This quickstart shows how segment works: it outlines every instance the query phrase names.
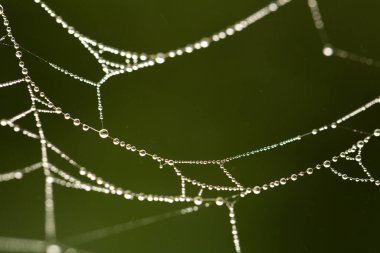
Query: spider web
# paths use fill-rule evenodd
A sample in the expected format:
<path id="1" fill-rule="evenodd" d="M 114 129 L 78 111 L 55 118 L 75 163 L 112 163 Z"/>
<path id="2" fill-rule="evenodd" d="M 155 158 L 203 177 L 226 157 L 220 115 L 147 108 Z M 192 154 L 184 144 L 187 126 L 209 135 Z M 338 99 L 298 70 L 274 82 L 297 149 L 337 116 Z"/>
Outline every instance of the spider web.
<path id="1" fill-rule="evenodd" d="M 380 186 L 380 181 L 375 178 L 363 162 L 362 153 L 365 146 L 380 135 L 380 129 L 374 129 L 370 132 L 348 127 L 344 124 L 358 115 L 380 103 L 380 97 L 377 97 L 347 114 L 326 125 L 322 125 L 298 135 L 267 146 L 231 156 L 209 160 L 179 160 L 163 156 L 144 148 L 137 147 L 122 138 L 112 135 L 112 130 L 105 129 L 101 88 L 110 78 L 160 64 L 183 55 L 195 53 L 199 50 L 207 48 L 227 38 L 235 36 L 260 20 L 279 11 L 290 3 L 290 0 L 280 0 L 272 2 L 248 17 L 222 30 L 182 47 L 170 51 L 149 54 L 133 52 L 123 49 L 118 49 L 92 39 L 78 31 L 42 1 L 34 0 L 38 5 L 59 25 L 80 42 L 102 68 L 104 75 L 99 81 L 91 81 L 35 54 L 19 44 L 13 34 L 10 23 L 1 5 L 0 10 L 6 34 L 0 38 L 2 44 L 13 48 L 20 68 L 20 77 L 1 83 L 0 88 L 9 89 L 18 85 L 24 85 L 30 98 L 30 107 L 8 119 L 1 120 L 1 126 L 12 129 L 16 133 L 34 140 L 40 144 L 41 160 L 24 168 L 16 169 L 0 175 L 0 182 L 23 179 L 30 173 L 42 170 L 45 180 L 45 240 L 38 240 L 4 237 L 0 237 L 0 249 L 5 251 L 54 253 L 63 251 L 70 252 L 87 252 L 62 243 L 56 235 L 54 192 L 54 185 L 89 192 L 95 192 L 128 201 L 155 202 L 169 204 L 186 203 L 190 206 L 178 210 L 92 231 L 68 238 L 67 241 L 75 245 L 86 243 L 173 217 L 197 212 L 202 209 L 214 206 L 223 207 L 228 210 L 228 220 L 230 224 L 232 242 L 236 252 L 241 252 L 241 247 L 235 210 L 235 204 L 241 199 L 296 182 L 316 174 L 322 170 L 327 170 L 343 180 L 367 183 Z M 41 120 L 41 116 L 46 114 L 72 122 L 73 126 L 81 128 L 84 134 L 95 136 L 106 145 L 113 145 L 125 152 L 134 153 L 138 158 L 154 160 L 160 169 L 171 169 L 179 182 L 179 191 L 171 196 L 125 188 L 107 180 L 105 173 L 101 176 L 81 164 L 50 141 L 44 130 L 45 123 Z M 337 154 L 298 172 L 260 185 L 244 185 L 230 172 L 229 167 L 231 162 L 276 149 L 334 130 L 341 129 L 360 134 L 364 136 Z M 46 63 L 51 67 L 78 81 L 95 88 L 97 93 L 99 119 L 102 127 L 97 128 L 70 114 L 53 101 L 34 81 L 23 59 L 23 54 L 29 54 Z M 309 0 L 308 3 L 315 26 L 320 36 L 323 54 L 327 57 L 334 56 L 374 67 L 380 67 L 379 61 L 341 49 L 331 42 L 316 0 Z M 195 166 L 216 166 L 230 183 L 225 185 L 218 185 L 196 179 L 186 174 L 182 167 L 189 164 Z M 340 164 L 343 160 L 356 164 L 363 170 L 363 176 L 353 176 L 340 171 Z M 67 162 L 65 167 L 55 165 L 49 157 L 54 153 Z M 35 122 L 35 129 L 29 129 L 18 123 L 25 118 L 32 118 Z M 107 54 L 116 55 L 121 60 L 115 61 L 107 58 Z M 188 193 L 188 187 L 197 187 L 197 194 Z M 66 167 L 75 168 L 77 172 L 71 173 Z M 216 197 L 209 193 L 218 193 Z"/>

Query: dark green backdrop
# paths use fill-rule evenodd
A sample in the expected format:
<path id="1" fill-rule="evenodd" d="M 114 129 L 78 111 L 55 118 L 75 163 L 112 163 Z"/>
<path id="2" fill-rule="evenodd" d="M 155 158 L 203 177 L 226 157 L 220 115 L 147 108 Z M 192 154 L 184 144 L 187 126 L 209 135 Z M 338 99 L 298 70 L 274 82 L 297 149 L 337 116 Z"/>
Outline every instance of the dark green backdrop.
<path id="1" fill-rule="evenodd" d="M 216 44 L 208 49 L 170 61 L 162 65 L 110 79 L 102 89 L 106 125 L 110 132 L 136 145 L 175 159 L 217 159 L 277 142 L 330 122 L 380 95 L 380 69 L 336 58 L 325 58 L 305 0 L 295 1 L 232 38 Z M 378 236 L 380 224 L 380 186 L 342 181 L 326 170 L 297 183 L 242 200 L 236 206 L 238 225 L 243 252 L 379 252 Z M 267 4 L 267 0 L 244 0 L 228 1 L 206 0 L 181 1 L 165 0 L 68 0 L 62 1 L 46 0 L 47 4 L 84 34 L 113 46 L 133 51 L 151 53 L 165 51 L 185 45 L 235 22 Z M 123 151 L 91 134 L 86 134 L 60 117 L 44 115 L 42 119 L 47 138 L 79 162 L 109 181 L 136 191 L 175 194 L 179 193 L 179 180 L 168 170 L 159 170 L 156 164 Z M 167 220 L 78 247 L 95 253 L 132 252 L 234 252 L 226 208 L 209 208 L 196 213 Z M 103 75 L 99 66 L 77 41 L 70 37 L 31 0 L 0 0 L 10 21 L 14 34 L 21 45 L 44 58 L 90 79 L 97 80 Z M 65 243 L 65 238 L 79 233 L 177 209 L 182 206 L 128 202 L 112 197 L 55 187 L 56 217 L 58 238 Z M 308 138 L 302 142 L 232 163 L 227 166 L 235 176 L 245 184 L 254 185 L 283 177 L 316 164 L 347 148 L 362 136 L 337 129 L 328 133 Z M 321 0 L 320 6 L 331 40 L 341 48 L 380 60 L 379 11 L 380 2 L 372 0 L 353 1 Z M 44 239 L 43 176 L 39 171 L 20 180 L 0 184 L 0 236 Z M 95 89 L 65 76 L 27 54 L 25 60 L 33 78 L 52 100 L 66 111 L 99 128 L 97 117 Z M 38 162 L 40 156 L 38 143 L 14 133 L 9 129 L 0 128 L 0 173 Z M 21 84 L 0 90 L 0 117 L 8 118 L 30 107 L 25 85 Z M 16 79 L 20 77 L 11 49 L 2 45 L 0 49 L 0 82 Z M 350 127 L 370 131 L 379 126 L 380 105 L 344 124 Z M 215 183 L 225 184 L 217 167 L 187 167 L 183 168 L 189 175 Z M 372 173 L 380 179 L 379 155 L 380 143 L 377 139 L 366 147 L 363 158 Z M 354 175 L 361 175 L 358 165 L 346 163 L 339 168 Z M 63 170 L 74 171 L 67 164 L 51 155 L 54 162 Z M 31 125 L 32 119 L 24 119 L 23 124 Z M 188 188 L 195 193 L 198 189 Z"/>

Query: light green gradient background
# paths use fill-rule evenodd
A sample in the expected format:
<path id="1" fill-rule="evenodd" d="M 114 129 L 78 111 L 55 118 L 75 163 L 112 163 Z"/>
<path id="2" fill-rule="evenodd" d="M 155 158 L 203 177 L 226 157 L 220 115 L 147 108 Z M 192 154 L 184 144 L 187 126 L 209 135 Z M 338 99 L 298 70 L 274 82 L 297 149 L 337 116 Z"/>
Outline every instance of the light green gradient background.
<path id="1" fill-rule="evenodd" d="M 152 152 L 175 159 L 218 159 L 281 141 L 333 121 L 379 95 L 380 69 L 336 58 L 325 58 L 305 0 L 295 1 L 237 35 L 204 50 L 168 61 L 164 64 L 110 79 L 102 88 L 106 126 L 111 134 Z M 239 201 L 236 206 L 238 227 L 243 252 L 378 252 L 378 231 L 380 224 L 380 188 L 367 184 L 344 182 L 326 170 L 298 182 Z M 132 51 L 152 53 L 173 49 L 211 34 L 254 12 L 269 2 L 261 0 L 218 1 L 214 0 L 172 1 L 168 0 L 116 0 L 98 1 L 72 0 L 60 1 L 46 0 L 48 4 L 68 22 L 84 34 L 110 45 Z M 94 133 L 85 133 L 61 117 L 44 115 L 42 119 L 47 138 L 73 158 L 105 179 L 135 191 L 179 195 L 180 182 L 169 169 L 159 170 L 157 164 L 124 151 L 100 139 Z M 191 215 L 177 217 L 78 247 L 97 253 L 130 252 L 234 252 L 227 209 L 212 207 Z M 10 21 L 15 36 L 20 44 L 40 56 L 74 72 L 93 80 L 101 78 L 102 72 L 96 62 L 77 41 L 71 38 L 31 0 L 0 0 Z M 62 243 L 72 235 L 177 209 L 185 205 L 129 202 L 115 197 L 55 187 L 57 234 Z M 362 137 L 357 134 L 337 129 L 285 147 L 228 164 L 227 168 L 245 185 L 263 184 L 314 165 L 342 151 Z M 354 1 L 334 1 L 320 0 L 320 7 L 331 39 L 335 45 L 349 51 L 380 59 L 379 12 L 380 3 L 372 0 Z M 0 236 L 44 239 L 43 175 L 39 172 L 26 176 L 23 180 L 0 184 Z M 56 104 L 85 122 L 98 128 L 96 92 L 92 87 L 68 78 L 27 54 L 25 61 L 34 80 Z M 38 143 L 6 128 L 0 128 L 0 171 L 4 172 L 37 162 L 40 158 Z M 8 118 L 28 108 L 30 104 L 24 84 L 0 90 L 0 117 Z M 20 78 L 19 69 L 10 48 L 0 47 L 1 82 Z M 212 183 L 223 184 L 228 183 L 216 167 L 181 166 L 187 174 Z M 350 127 L 370 131 L 379 126 L 379 106 L 344 124 Z M 380 179 L 379 140 L 369 143 L 363 154 L 364 161 L 374 175 Z M 338 168 L 353 175 L 361 175 L 359 167 L 352 163 L 344 163 Z M 52 162 L 64 171 L 76 171 L 51 153 Z M 19 122 L 32 127 L 32 119 Z M 199 190 L 189 186 L 189 192 L 195 193 Z"/>

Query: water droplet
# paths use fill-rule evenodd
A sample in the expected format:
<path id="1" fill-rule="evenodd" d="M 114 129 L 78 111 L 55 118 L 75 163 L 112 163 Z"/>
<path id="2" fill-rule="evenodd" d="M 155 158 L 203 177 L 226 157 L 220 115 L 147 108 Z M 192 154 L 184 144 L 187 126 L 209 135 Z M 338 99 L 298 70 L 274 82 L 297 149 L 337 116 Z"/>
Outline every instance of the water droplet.
<path id="1" fill-rule="evenodd" d="M 359 141 L 358 140 L 357 145 L 358 148 L 362 148 L 364 146 L 364 142 L 363 141 Z"/>
<path id="2" fill-rule="evenodd" d="M 58 245 L 54 244 L 50 244 L 52 245 L 48 245 L 46 249 L 46 252 L 49 253 L 61 253 L 61 249 Z"/>
<path id="3" fill-rule="evenodd" d="M 197 205 L 201 205 L 203 202 L 203 198 L 200 196 L 198 196 L 194 198 L 194 204 Z"/>
<path id="4" fill-rule="evenodd" d="M 107 129 L 101 129 L 99 132 L 99 136 L 102 138 L 106 138 L 110 135 L 109 134 Z"/>
<path id="5" fill-rule="evenodd" d="M 185 52 L 188 53 L 192 53 L 193 52 L 193 48 L 192 45 L 189 45 L 185 47 Z"/>
<path id="6" fill-rule="evenodd" d="M 323 164 L 323 165 L 325 168 L 329 168 L 331 164 L 329 160 L 326 160 Z"/>
<path id="7" fill-rule="evenodd" d="M 319 132 L 318 131 L 317 129 L 313 129 L 312 132 L 313 135 L 315 135 Z"/>
<path id="8" fill-rule="evenodd" d="M 287 181 L 285 178 L 281 178 L 280 180 L 280 184 L 283 185 L 285 185 Z"/>
<path id="9" fill-rule="evenodd" d="M 374 134 L 375 137 L 379 137 L 380 135 L 380 129 L 375 129 Z"/>
<path id="10" fill-rule="evenodd" d="M 261 191 L 261 187 L 257 186 L 256 185 L 253 189 L 253 193 L 255 194 L 259 194 Z"/>
<path id="11" fill-rule="evenodd" d="M 115 138 L 114 137 L 113 142 L 114 145 L 118 145 L 120 142 L 121 141 L 117 138 Z"/>
<path id="12" fill-rule="evenodd" d="M 361 155 L 356 155 L 355 159 L 357 162 L 361 161 L 362 157 L 361 159 Z"/>
<path id="13" fill-rule="evenodd" d="M 129 200 L 133 199 L 133 195 L 131 191 L 125 191 L 124 194 L 124 198 Z"/>
<path id="14" fill-rule="evenodd" d="M 16 53 L 16 57 L 19 58 L 23 57 L 22 56 L 22 52 L 21 51 L 17 51 Z"/>
<path id="15" fill-rule="evenodd" d="M 313 173 L 313 169 L 312 168 L 308 168 L 306 171 L 307 174 L 311 175 Z"/>
<path id="16" fill-rule="evenodd" d="M 64 117 L 66 120 L 70 119 L 70 114 L 66 113 L 65 112 Z"/>
<path id="17" fill-rule="evenodd" d="M 297 179 L 297 175 L 296 174 L 292 174 L 291 176 L 291 180 L 294 181 L 298 180 Z"/>
<path id="18" fill-rule="evenodd" d="M 376 180 L 375 183 L 376 186 L 380 186 L 380 180 Z"/>
<path id="19" fill-rule="evenodd" d="M 269 10 L 273 12 L 277 10 L 278 9 L 278 5 L 275 3 L 271 3 L 269 6 Z"/>
<path id="20" fill-rule="evenodd" d="M 17 179 L 21 179 L 23 177 L 23 173 L 21 172 L 15 172 L 14 177 Z"/>
<path id="21" fill-rule="evenodd" d="M 221 197 L 217 197 L 215 201 L 216 205 L 218 206 L 222 206 L 224 203 L 224 199 Z"/>
<path id="22" fill-rule="evenodd" d="M 89 126 L 85 124 L 82 125 L 82 130 L 84 131 L 88 131 L 89 130 Z"/>
<path id="23" fill-rule="evenodd" d="M 155 61 L 159 64 L 161 64 L 165 62 L 165 55 L 161 53 L 158 53 L 156 56 Z"/>
<path id="24" fill-rule="evenodd" d="M 140 150 L 139 153 L 140 156 L 144 157 L 146 155 L 146 151 L 144 150 Z"/>
<path id="25" fill-rule="evenodd" d="M 142 201 L 145 200 L 145 195 L 143 193 L 139 193 L 137 197 L 138 199 L 138 200 Z"/>
<path id="26" fill-rule="evenodd" d="M 209 40 L 208 39 L 204 39 L 200 42 L 200 46 L 203 48 L 205 48 L 209 46 Z"/>
<path id="27" fill-rule="evenodd" d="M 326 45 L 323 49 L 323 53 L 324 55 L 330 57 L 328 56 L 332 56 L 334 52 L 332 48 L 333 47 L 327 46 Z"/>
<path id="28" fill-rule="evenodd" d="M 75 119 L 74 118 L 73 123 L 75 126 L 79 126 L 81 122 L 80 121 L 79 119 Z"/>

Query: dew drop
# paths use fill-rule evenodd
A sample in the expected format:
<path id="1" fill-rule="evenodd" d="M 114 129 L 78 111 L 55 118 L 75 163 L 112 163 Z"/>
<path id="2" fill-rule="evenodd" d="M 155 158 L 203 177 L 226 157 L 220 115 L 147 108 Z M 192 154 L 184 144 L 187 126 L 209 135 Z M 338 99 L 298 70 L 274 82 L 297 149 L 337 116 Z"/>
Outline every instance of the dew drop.
<path id="1" fill-rule="evenodd" d="M 139 153 L 140 156 L 143 157 L 146 155 L 146 151 L 144 150 L 140 150 Z"/>
<path id="2" fill-rule="evenodd" d="M 198 196 L 194 198 L 194 204 L 197 205 L 201 205 L 203 202 L 203 198 L 199 196 Z"/>
<path id="3" fill-rule="evenodd" d="M 74 118 L 73 123 L 75 126 L 79 126 L 81 122 L 80 121 L 79 119 L 75 119 Z"/>
<path id="4" fill-rule="evenodd" d="M 21 172 L 16 172 L 14 175 L 15 178 L 17 179 L 21 179 L 23 177 L 23 173 Z"/>
<path id="5" fill-rule="evenodd" d="M 110 135 L 109 134 L 107 129 L 101 129 L 99 132 L 99 136 L 102 138 L 106 138 Z"/>
<path id="6" fill-rule="evenodd" d="M 56 107 L 55 110 L 57 114 L 61 114 L 62 113 L 62 109 L 60 107 Z"/>
<path id="7" fill-rule="evenodd" d="M 141 201 L 145 200 L 145 195 L 143 193 L 139 193 L 137 197 L 139 201 Z"/>
<path id="8" fill-rule="evenodd" d="M 133 195 L 131 191 L 125 191 L 124 194 L 124 198 L 129 200 L 133 199 Z"/>
<path id="9" fill-rule="evenodd" d="M 89 130 L 89 126 L 85 124 L 82 125 L 82 130 L 84 131 L 88 131 Z"/>
<path id="10" fill-rule="evenodd" d="M 46 251 L 48 253 L 61 253 L 61 249 L 58 245 L 54 244 L 50 244 L 52 245 L 47 246 Z"/>
<path id="11" fill-rule="evenodd" d="M 323 48 L 323 53 L 324 55 L 330 57 L 328 56 L 332 56 L 334 52 L 332 48 L 329 46 L 327 46 Z"/>
<path id="12" fill-rule="evenodd" d="M 357 145 L 358 148 L 362 148 L 364 146 L 364 142 L 363 141 L 359 141 L 358 140 Z"/>
<path id="13" fill-rule="evenodd" d="M 216 205 L 218 206 L 222 206 L 224 203 L 224 199 L 221 197 L 217 197 L 215 201 Z"/>
<path id="14" fill-rule="evenodd" d="M 375 129 L 374 134 L 375 137 L 379 137 L 380 135 L 380 129 Z"/>
<path id="15" fill-rule="evenodd" d="M 200 46 L 203 48 L 205 48 L 209 46 L 209 40 L 208 39 L 204 39 L 200 42 Z"/>
<path id="16" fill-rule="evenodd" d="M 159 64 L 161 64 L 165 62 L 165 55 L 161 53 L 160 53 L 156 55 L 155 61 Z"/>
<path id="17" fill-rule="evenodd" d="M 19 58 L 23 57 L 22 56 L 22 52 L 21 51 L 17 51 L 16 53 L 16 57 Z"/>
<path id="18" fill-rule="evenodd" d="M 261 188 L 259 186 L 255 186 L 253 189 L 253 193 L 255 194 L 259 194 L 261 192 Z"/>

